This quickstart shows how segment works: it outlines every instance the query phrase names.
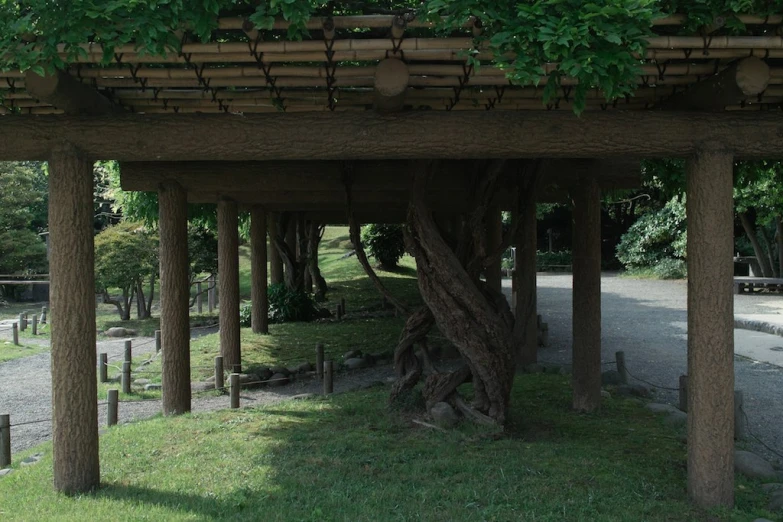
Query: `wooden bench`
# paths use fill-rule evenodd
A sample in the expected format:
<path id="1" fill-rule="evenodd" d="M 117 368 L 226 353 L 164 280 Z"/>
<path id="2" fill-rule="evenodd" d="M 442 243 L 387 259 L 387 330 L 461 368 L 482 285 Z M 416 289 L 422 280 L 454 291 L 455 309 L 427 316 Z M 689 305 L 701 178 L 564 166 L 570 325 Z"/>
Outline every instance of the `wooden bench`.
<path id="1" fill-rule="evenodd" d="M 753 277 L 739 276 L 734 278 L 734 294 L 753 293 L 754 289 L 764 289 L 776 291 L 783 291 L 783 278 L 775 278 Z"/>

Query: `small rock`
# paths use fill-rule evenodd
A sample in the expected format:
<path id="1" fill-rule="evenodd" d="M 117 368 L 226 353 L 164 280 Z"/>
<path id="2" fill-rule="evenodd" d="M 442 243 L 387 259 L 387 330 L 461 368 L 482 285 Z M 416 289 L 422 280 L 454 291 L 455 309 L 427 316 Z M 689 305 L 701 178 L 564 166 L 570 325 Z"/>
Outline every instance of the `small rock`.
<path id="1" fill-rule="evenodd" d="M 289 381 L 289 377 L 282 373 L 274 373 L 267 385 L 272 386 L 281 386 L 287 384 Z"/>
<path id="2" fill-rule="evenodd" d="M 649 389 L 642 385 L 638 384 L 630 384 L 628 385 L 621 385 L 617 387 L 617 392 L 622 395 L 626 396 L 649 397 L 650 393 Z"/>
<path id="3" fill-rule="evenodd" d="M 103 332 L 107 336 L 116 338 L 130 336 L 136 333 L 132 331 L 122 327 L 112 327 Z"/>
<path id="4" fill-rule="evenodd" d="M 0 477 L 7 475 L 13 472 L 14 470 L 11 468 L 6 468 L 4 469 L 0 469 Z"/>
<path id="5" fill-rule="evenodd" d="M 303 394 L 298 394 L 290 397 L 291 400 L 305 400 L 312 399 L 318 396 L 317 394 L 313 393 L 301 393 Z"/>
<path id="6" fill-rule="evenodd" d="M 133 382 L 133 384 L 141 386 L 145 385 L 150 383 L 150 380 L 145 378 L 138 378 L 140 379 L 135 379 Z"/>
<path id="7" fill-rule="evenodd" d="M 349 358 L 344 361 L 344 366 L 349 369 L 356 369 L 367 368 L 369 365 L 367 360 L 363 358 Z"/>
<path id="8" fill-rule="evenodd" d="M 687 414 L 679 410 L 675 410 L 667 415 L 664 419 L 665 422 L 671 425 L 685 425 L 687 422 Z"/>
<path id="9" fill-rule="evenodd" d="M 601 379 L 602 385 L 617 385 L 621 384 L 621 380 L 619 372 L 615 370 L 608 370 L 601 373 Z"/>
<path id="10" fill-rule="evenodd" d="M 254 373 L 242 373 L 239 378 L 241 386 L 260 386 L 263 379 L 258 375 Z"/>
<path id="11" fill-rule="evenodd" d="M 768 511 L 778 511 L 783 509 L 783 491 L 777 490 L 771 494 L 770 499 L 768 506 Z"/>
<path id="12" fill-rule="evenodd" d="M 207 378 L 205 382 L 215 383 L 215 376 L 213 375 L 208 378 Z"/>
<path id="13" fill-rule="evenodd" d="M 262 381 L 266 381 L 270 379 L 274 373 L 267 367 L 263 367 L 262 369 L 256 372 Z"/>
<path id="14" fill-rule="evenodd" d="M 33 455 L 32 455 L 22 460 L 20 464 L 23 466 L 27 466 L 32 465 L 38 463 L 41 459 L 43 455 L 43 454 L 38 453 Z"/>
<path id="15" fill-rule="evenodd" d="M 769 479 L 773 479 L 777 478 L 777 474 L 769 462 L 752 452 L 737 450 L 735 453 L 735 461 L 734 466 L 736 471 L 752 478 Z M 783 502 L 783 495 L 781 495 L 781 502 Z"/>
<path id="16" fill-rule="evenodd" d="M 525 366 L 524 365 L 523 371 L 526 373 L 532 374 L 543 373 L 545 369 L 542 365 L 536 363 L 532 363 Z"/>
<path id="17" fill-rule="evenodd" d="M 571 375 L 572 373 L 572 365 L 568 364 L 561 366 L 557 372 L 552 372 L 554 373 L 558 373 L 561 375 Z"/>
<path id="18" fill-rule="evenodd" d="M 611 398 L 611 394 L 607 391 L 605 390 L 601 390 L 601 397 L 607 399 Z"/>
<path id="19" fill-rule="evenodd" d="M 370 354 L 364 354 L 362 357 L 367 363 L 368 366 L 373 366 L 376 364 L 376 360 L 374 356 Z"/>
<path id="20" fill-rule="evenodd" d="M 653 412 L 658 413 L 667 413 L 680 412 L 677 408 L 672 405 L 668 404 L 656 403 L 649 403 L 645 405 L 645 408 Z"/>
<path id="21" fill-rule="evenodd" d="M 306 373 L 312 371 L 313 371 L 314 367 L 310 362 L 305 362 L 301 364 L 296 368 L 296 369 L 298 373 Z"/>
<path id="22" fill-rule="evenodd" d="M 144 387 L 144 391 L 157 391 L 162 389 L 162 385 L 161 384 L 157 384 L 149 383 L 151 384 L 146 384 Z"/>
<path id="23" fill-rule="evenodd" d="M 361 358 L 363 353 L 359 350 L 352 350 L 344 354 L 343 359 L 346 360 L 356 358 Z"/>
<path id="24" fill-rule="evenodd" d="M 215 385 L 213 380 L 213 382 L 195 382 L 191 383 L 191 390 L 195 392 L 201 392 L 215 389 Z"/>
<path id="25" fill-rule="evenodd" d="M 298 373 L 298 366 L 289 366 L 291 367 L 287 367 L 287 368 L 289 375 L 294 375 Z"/>
<path id="26" fill-rule="evenodd" d="M 459 421 L 459 418 L 453 408 L 448 403 L 440 402 L 434 405 L 430 410 L 430 414 L 433 419 L 435 424 L 442 428 L 451 428 L 457 425 Z"/>
<path id="27" fill-rule="evenodd" d="M 287 367 L 285 367 L 280 365 L 276 365 L 272 367 L 271 366 L 270 371 L 274 374 L 283 374 L 287 377 L 290 373 Z"/>

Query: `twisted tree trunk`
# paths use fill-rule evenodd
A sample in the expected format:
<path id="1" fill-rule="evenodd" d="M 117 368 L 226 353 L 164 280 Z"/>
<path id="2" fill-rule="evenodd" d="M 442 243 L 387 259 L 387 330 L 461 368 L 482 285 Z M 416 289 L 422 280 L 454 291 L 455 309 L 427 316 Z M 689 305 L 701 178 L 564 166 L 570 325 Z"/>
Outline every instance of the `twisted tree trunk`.
<path id="1" fill-rule="evenodd" d="M 754 251 L 754 254 L 757 259 L 763 277 L 773 277 L 773 272 L 767 256 L 758 239 L 756 229 L 747 212 L 740 212 L 739 215 L 741 223 Z"/>
<path id="2" fill-rule="evenodd" d="M 308 227 L 307 240 L 308 269 L 312 283 L 315 285 L 315 297 L 317 301 L 321 301 L 325 299 L 325 295 L 328 289 L 325 279 L 322 277 L 318 263 L 318 248 L 322 237 L 323 231 L 325 227 L 321 226 L 314 222 L 310 222 Z"/>

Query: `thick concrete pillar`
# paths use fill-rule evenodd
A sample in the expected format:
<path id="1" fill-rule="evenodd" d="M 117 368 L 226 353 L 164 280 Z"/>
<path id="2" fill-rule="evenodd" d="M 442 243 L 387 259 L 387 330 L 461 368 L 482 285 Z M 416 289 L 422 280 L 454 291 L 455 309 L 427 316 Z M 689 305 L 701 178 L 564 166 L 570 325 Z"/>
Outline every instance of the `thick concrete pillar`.
<path id="1" fill-rule="evenodd" d="M 238 226 L 238 212 L 236 202 L 222 198 L 218 201 L 218 268 L 220 301 L 219 312 L 220 342 L 221 354 L 224 360 L 224 367 L 230 370 L 241 363 L 239 309 Z"/>
<path id="2" fill-rule="evenodd" d="M 491 208 L 487 213 L 487 250 L 490 254 L 495 252 L 500 246 L 502 242 L 502 211 L 498 208 Z M 489 287 L 500 293 L 502 289 L 501 258 L 500 257 L 490 266 L 485 268 L 485 275 L 486 281 Z"/>
<path id="3" fill-rule="evenodd" d="M 595 177 L 585 174 L 580 177 L 576 187 L 572 190 L 574 230 L 573 245 L 573 351 L 572 360 L 573 408 L 578 411 L 589 412 L 596 410 L 600 406 L 601 374 L 601 254 L 600 188 Z"/>
<path id="4" fill-rule="evenodd" d="M 164 415 L 182 414 L 191 410 L 189 305 L 190 301 L 188 269 L 187 228 L 187 195 L 183 187 L 173 180 L 161 183 L 158 194 L 159 209 L 160 257 L 160 293 L 162 353 L 162 405 Z"/>
<path id="5" fill-rule="evenodd" d="M 251 246 L 251 325 L 253 333 L 268 333 L 268 305 L 267 282 L 267 227 L 266 212 L 264 208 L 259 206 L 254 206 L 251 210 L 250 242 Z"/>
<path id="6" fill-rule="evenodd" d="M 52 312 L 55 317 L 51 327 L 51 363 L 52 383 L 54 487 L 58 491 L 71 494 L 89 491 L 99 486 L 100 478 L 98 428 L 96 361 L 96 332 L 94 262 L 93 193 L 93 163 L 75 149 L 65 147 L 52 152 L 49 163 L 49 220 L 50 242 L 50 296 Z"/>
<path id="7" fill-rule="evenodd" d="M 515 317 L 515 322 L 523 328 L 521 337 L 522 342 L 518 349 L 518 364 L 522 366 L 537 363 L 538 343 L 536 269 L 537 231 L 536 206 L 536 188 L 532 187 L 522 194 L 523 204 L 522 212 L 518 218 L 521 222 L 520 229 L 516 239 L 516 265 L 514 286 L 516 290 Z"/>
<path id="8" fill-rule="evenodd" d="M 271 213 L 268 220 L 269 239 L 270 279 L 271 284 L 278 284 L 283 283 L 283 264 L 277 248 L 272 238 L 277 234 L 277 223 L 280 216 L 276 213 Z"/>
<path id="9" fill-rule="evenodd" d="M 687 233 L 688 291 L 688 417 L 687 422 L 688 458 L 688 492 L 691 499 L 700 507 L 734 506 L 734 430 L 733 405 L 734 401 L 733 288 L 733 158 L 731 154 L 715 150 L 702 150 L 687 161 L 687 207 L 688 229 Z"/>

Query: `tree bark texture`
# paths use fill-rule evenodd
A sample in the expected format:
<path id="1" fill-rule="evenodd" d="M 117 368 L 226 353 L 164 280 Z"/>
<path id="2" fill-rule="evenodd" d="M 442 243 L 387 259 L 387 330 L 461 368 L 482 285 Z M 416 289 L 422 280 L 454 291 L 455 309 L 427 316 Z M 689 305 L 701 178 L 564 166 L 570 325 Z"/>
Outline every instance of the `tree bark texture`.
<path id="1" fill-rule="evenodd" d="M 721 142 L 738 156 L 768 158 L 781 155 L 780 136 L 783 132 L 783 118 L 780 114 L 752 112 L 707 113 L 653 111 L 598 111 L 576 117 L 568 111 L 414 111 L 383 115 L 364 111 L 335 113 L 219 114 L 127 114 L 86 117 L 55 115 L 14 116 L 0 126 L 0 161 L 46 160 L 53 143 L 69 141 L 95 158 L 121 161 L 148 160 L 153 150 L 158 161 L 190 161 L 332 159 L 452 159 L 457 150 L 461 158 L 540 158 L 687 157 L 705 142 Z M 221 136 L 211 142 L 182 138 L 195 135 Z M 324 128 L 331 130 L 325 137 Z"/>
<path id="2" fill-rule="evenodd" d="M 316 300 L 324 300 L 328 289 L 326 282 L 320 272 L 318 256 L 319 254 L 319 247 L 323 232 L 325 227 L 314 222 L 309 222 L 308 237 L 308 265 L 310 277 L 312 282 L 315 286 L 315 292 Z"/>
<path id="3" fill-rule="evenodd" d="M 481 259 L 469 264 L 477 267 L 472 272 L 464 266 L 459 257 L 444 240 L 434 220 L 425 198 L 427 178 L 438 163 L 422 162 L 412 165 L 416 172 L 409 213 L 410 243 L 416 261 L 420 291 L 425 302 L 431 311 L 440 330 L 458 349 L 472 371 L 475 394 L 474 406 L 501 424 L 505 423 L 515 368 L 515 354 L 513 336 L 513 319 L 505 298 L 479 281 L 478 276 Z M 480 179 L 482 183 L 492 178 L 490 173 Z M 472 233 L 482 235 L 480 227 L 474 227 Z M 483 217 L 476 215 L 472 221 L 481 222 Z"/>
<path id="4" fill-rule="evenodd" d="M 251 210 L 251 227 L 250 231 L 251 253 L 251 325 L 253 333 L 268 333 L 268 312 L 267 275 L 267 231 L 266 212 L 264 208 L 259 206 L 254 206 Z"/>
<path id="5" fill-rule="evenodd" d="M 739 215 L 740 221 L 745 232 L 751 244 L 761 272 L 761 276 L 766 277 L 773 277 L 773 272 L 766 253 L 760 243 L 758 237 L 756 227 L 747 212 L 740 212 Z"/>
<path id="6" fill-rule="evenodd" d="M 283 273 L 283 264 L 279 252 L 275 243 L 274 238 L 277 233 L 277 223 L 280 216 L 276 213 L 270 213 L 268 224 L 269 246 L 270 281 L 272 285 L 283 283 L 284 278 Z"/>
<path id="7" fill-rule="evenodd" d="M 187 196 L 185 190 L 175 182 L 162 182 L 158 192 L 159 207 L 161 314 L 162 367 L 162 405 L 164 415 L 174 415 L 191 411 L 189 304 L 190 300 L 189 269 L 187 239 Z"/>
<path id="8" fill-rule="evenodd" d="M 276 246 L 284 268 L 284 282 L 288 289 L 303 290 L 304 282 L 304 271 L 306 267 L 306 260 L 303 261 L 298 258 L 297 252 L 299 249 L 297 240 L 296 227 L 298 219 L 297 213 L 289 212 L 279 213 L 275 234 L 270 238 Z"/>
<path id="9" fill-rule="evenodd" d="M 86 492 L 98 487 L 100 479 L 96 369 L 95 358 L 96 334 L 93 221 L 93 181 L 92 162 L 71 147 L 54 150 L 49 162 L 49 204 L 51 307 L 58 320 L 51 322 L 51 363 L 52 383 L 54 488 L 58 491 L 71 494 Z"/>
<path id="10" fill-rule="evenodd" d="M 221 354 L 224 359 L 224 367 L 230 369 L 235 365 L 241 364 L 239 308 L 238 225 L 238 212 L 236 203 L 222 198 L 218 203 L 218 266 L 220 305 L 219 311 L 220 339 Z"/>
<path id="11" fill-rule="evenodd" d="M 516 293 L 514 333 L 518 348 L 517 359 L 519 364 L 524 365 L 537 363 L 538 343 L 536 260 L 537 238 L 536 199 L 535 181 L 521 187 L 521 208 L 515 217 L 521 221 L 516 237 L 516 264 L 514 273 Z"/>
<path id="12" fill-rule="evenodd" d="M 576 411 L 588 412 L 595 411 L 600 405 L 601 377 L 601 215 L 600 189 L 594 176 L 584 175 L 573 192 L 574 207 L 573 270 L 573 407 Z"/>
<path id="13" fill-rule="evenodd" d="M 715 149 L 701 151 L 686 162 L 687 183 L 688 317 L 688 408 L 687 430 L 688 450 L 688 493 L 692 500 L 701 507 L 712 508 L 719 506 L 732 507 L 734 502 L 734 408 L 733 265 L 733 156 L 729 153 Z"/>

